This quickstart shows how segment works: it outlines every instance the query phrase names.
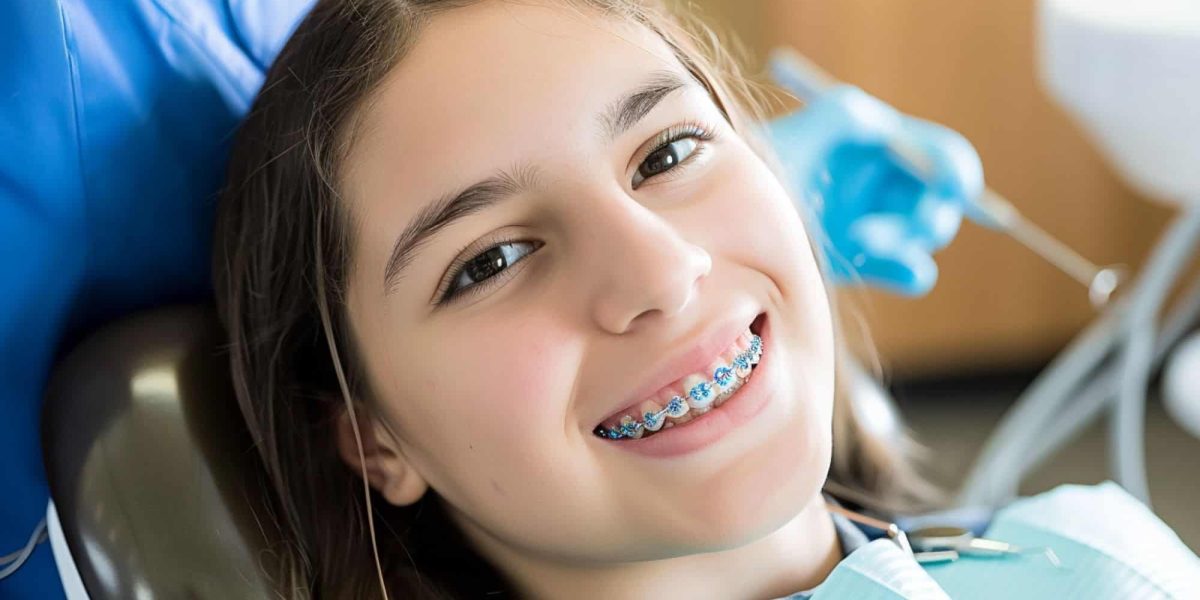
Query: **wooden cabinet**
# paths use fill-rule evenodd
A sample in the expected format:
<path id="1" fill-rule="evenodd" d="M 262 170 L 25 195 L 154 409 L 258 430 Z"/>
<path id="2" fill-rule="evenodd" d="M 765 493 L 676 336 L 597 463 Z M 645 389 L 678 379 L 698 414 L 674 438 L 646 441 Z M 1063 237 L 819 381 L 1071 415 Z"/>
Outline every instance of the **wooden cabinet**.
<path id="1" fill-rule="evenodd" d="M 709 22 L 737 34 L 760 61 L 774 45 L 786 44 L 800 50 L 838 78 L 858 86 L 907 113 L 950 126 L 969 138 L 982 157 L 988 183 L 1015 203 L 1028 217 L 1099 264 L 1140 265 L 1172 212 L 1165 207 L 1145 202 L 1118 180 L 1067 114 L 1051 103 L 1036 79 L 1034 1 L 1022 0 L 768 0 L 761 2 L 709 0 L 696 3 Z M 864 315 L 886 367 L 896 376 L 947 374 L 972 370 L 1029 366 L 1045 361 L 1095 316 L 1083 287 L 1008 238 L 965 221 L 955 242 L 936 256 L 941 272 L 938 285 L 928 296 L 911 300 L 873 291 L 845 299 Z M 763 80 L 760 62 L 749 70 Z"/>

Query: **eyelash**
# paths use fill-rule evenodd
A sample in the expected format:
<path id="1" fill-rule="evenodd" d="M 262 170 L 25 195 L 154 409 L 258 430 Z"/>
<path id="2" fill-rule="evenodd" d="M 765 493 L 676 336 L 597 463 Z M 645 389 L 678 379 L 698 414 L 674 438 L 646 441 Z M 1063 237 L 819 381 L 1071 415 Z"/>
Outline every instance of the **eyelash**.
<path id="1" fill-rule="evenodd" d="M 654 154 L 676 142 L 693 137 L 700 142 L 693 151 L 678 164 L 662 173 L 643 180 L 643 183 L 652 179 L 661 179 L 665 176 L 668 180 L 680 174 L 682 168 L 686 166 L 705 151 L 708 143 L 715 139 L 716 135 L 713 129 L 697 121 L 687 121 L 678 125 L 673 126 L 660 133 L 655 139 L 652 147 L 640 156 L 638 162 L 638 167 Z M 640 183 L 631 187 L 636 190 L 641 187 Z"/>
<path id="2" fill-rule="evenodd" d="M 542 244 L 532 241 L 509 237 L 502 237 L 485 242 L 484 250 L 476 254 L 466 252 L 470 245 L 460 250 L 459 258 L 455 259 L 448 269 L 452 274 L 444 286 L 446 290 L 439 295 L 438 306 L 445 305 L 485 291 L 516 274 L 514 268 L 535 252 Z M 507 264 L 505 268 L 492 276 L 470 285 L 456 288 L 451 287 L 459 279 L 467 265 L 494 249 L 513 244 L 531 244 L 536 247 L 516 261 Z"/>
<path id="3" fill-rule="evenodd" d="M 439 294 L 436 305 L 441 306 L 462 300 L 469 296 L 476 295 L 501 283 L 517 273 L 513 268 L 521 263 L 543 245 L 537 242 L 509 237 L 502 237 L 498 239 L 488 240 L 483 250 L 468 257 L 464 255 L 471 244 L 461 249 L 447 271 L 452 274 L 444 285 L 445 291 Z M 651 148 L 639 156 L 638 169 L 652 155 L 676 142 L 693 137 L 701 142 L 689 155 L 667 170 L 643 179 L 643 183 L 632 187 L 638 190 L 646 181 L 672 177 L 671 173 L 676 173 L 705 151 L 706 144 L 717 137 L 712 129 L 699 122 L 689 121 L 666 129 L 657 136 Z M 458 288 L 451 287 L 461 276 L 466 265 L 497 248 L 515 244 L 533 244 L 535 248 L 519 259 L 509 264 L 501 271 L 476 283 Z"/>

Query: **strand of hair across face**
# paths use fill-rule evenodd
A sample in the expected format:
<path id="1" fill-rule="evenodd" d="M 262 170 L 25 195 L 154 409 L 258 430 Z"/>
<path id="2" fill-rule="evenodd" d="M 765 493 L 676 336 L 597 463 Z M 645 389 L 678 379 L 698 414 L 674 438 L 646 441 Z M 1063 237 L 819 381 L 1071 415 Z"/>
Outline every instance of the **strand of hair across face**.
<path id="1" fill-rule="evenodd" d="M 317 218 L 316 237 L 317 299 L 323 327 L 332 359 L 349 417 L 356 444 L 364 491 L 369 533 L 383 600 L 389 600 L 375 533 L 372 503 L 361 434 L 356 414 L 334 339 L 325 290 L 322 238 L 324 211 L 320 211 Z"/>

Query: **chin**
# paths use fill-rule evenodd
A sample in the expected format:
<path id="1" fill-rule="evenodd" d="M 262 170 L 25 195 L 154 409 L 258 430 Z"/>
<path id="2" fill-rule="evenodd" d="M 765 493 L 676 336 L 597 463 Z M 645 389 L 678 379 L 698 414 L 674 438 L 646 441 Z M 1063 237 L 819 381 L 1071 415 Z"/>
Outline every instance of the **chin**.
<path id="1" fill-rule="evenodd" d="M 792 520 L 818 496 L 826 478 L 831 460 L 831 436 L 829 427 L 813 426 L 818 416 L 797 410 L 791 427 L 779 428 L 771 438 L 747 455 L 745 459 L 714 475 L 687 511 L 698 526 L 695 530 L 695 544 L 713 552 L 738 547 L 766 536 Z"/>

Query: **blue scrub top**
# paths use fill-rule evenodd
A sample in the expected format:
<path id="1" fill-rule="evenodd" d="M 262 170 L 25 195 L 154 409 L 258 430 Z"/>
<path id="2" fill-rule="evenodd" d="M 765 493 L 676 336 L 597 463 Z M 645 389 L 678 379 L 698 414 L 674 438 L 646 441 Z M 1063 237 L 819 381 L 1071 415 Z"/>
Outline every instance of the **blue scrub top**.
<path id="1" fill-rule="evenodd" d="M 41 396 L 53 363 L 90 329 L 130 311 L 175 301 L 193 301 L 211 297 L 209 260 L 215 193 L 221 181 L 231 137 L 258 90 L 266 68 L 313 0 L 12 0 L 0 3 L 0 233 L 0 490 L 0 556 L 21 548 L 46 512 L 47 494 L 39 441 Z M 41 544 L 26 565 L 0 584 L 0 599 L 63 597 L 48 544 Z"/>

